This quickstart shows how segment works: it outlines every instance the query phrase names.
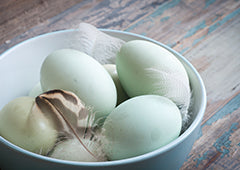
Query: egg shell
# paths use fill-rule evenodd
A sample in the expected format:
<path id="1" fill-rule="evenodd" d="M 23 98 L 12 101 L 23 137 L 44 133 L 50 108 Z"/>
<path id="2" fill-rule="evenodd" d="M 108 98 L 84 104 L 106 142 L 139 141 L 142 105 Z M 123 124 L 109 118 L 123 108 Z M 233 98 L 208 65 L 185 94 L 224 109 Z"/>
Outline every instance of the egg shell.
<path id="1" fill-rule="evenodd" d="M 112 78 L 115 84 L 117 91 L 117 105 L 118 105 L 129 98 L 125 91 L 124 90 L 122 86 L 117 73 L 116 66 L 115 64 L 105 64 L 104 66 L 105 68 L 108 72 Z"/>
<path id="2" fill-rule="evenodd" d="M 179 110 L 175 104 L 170 100 L 164 97 L 156 95 L 144 95 L 142 96 L 134 97 L 124 102 L 114 109 L 104 122 L 103 129 L 103 147 L 106 154 L 110 160 L 116 160 L 133 157 L 147 153 L 159 148 L 169 143 L 178 137 L 180 133 L 182 124 L 181 115 Z"/>
<path id="3" fill-rule="evenodd" d="M 47 57 L 42 65 L 41 70 L 41 84 L 43 91 L 46 91 L 54 89 L 61 89 L 70 91 L 76 94 L 87 106 L 91 107 L 96 114 L 96 118 L 102 117 L 108 115 L 112 111 L 116 104 L 117 97 L 116 88 L 113 81 L 111 77 L 108 73 L 103 66 L 94 59 L 86 54 L 76 50 L 70 49 L 61 49 L 56 51 L 55 51 L 48 56 Z"/>
<path id="4" fill-rule="evenodd" d="M 26 150 L 45 155 L 53 148 L 57 139 L 57 132 L 53 123 L 45 117 L 44 117 L 42 113 L 30 113 L 34 103 L 34 97 L 20 97 L 11 101 L 6 105 L 3 108 L 0 112 L 0 135 L 8 140 L 14 144 L 21 147 Z"/>
<path id="5" fill-rule="evenodd" d="M 35 97 L 36 97 L 42 93 L 43 93 L 42 89 L 41 84 L 39 81 L 29 92 L 28 96 Z"/>
<path id="6" fill-rule="evenodd" d="M 127 94 L 131 97 L 148 94 L 154 94 L 164 96 L 172 100 L 181 110 L 184 125 L 188 118 L 188 107 L 189 109 L 191 95 L 189 81 L 187 73 L 184 67 L 178 59 L 170 52 L 164 48 L 151 42 L 146 41 L 142 40 L 134 40 L 128 42 L 121 47 L 120 51 L 117 56 L 116 61 L 118 75 L 122 85 Z"/>

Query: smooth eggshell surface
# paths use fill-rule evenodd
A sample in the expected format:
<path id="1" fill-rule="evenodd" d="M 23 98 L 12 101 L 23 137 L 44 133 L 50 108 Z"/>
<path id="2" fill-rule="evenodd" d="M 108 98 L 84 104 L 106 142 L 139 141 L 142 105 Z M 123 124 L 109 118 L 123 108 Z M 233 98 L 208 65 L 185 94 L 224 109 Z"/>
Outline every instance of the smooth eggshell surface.
<path id="1" fill-rule="evenodd" d="M 42 113 L 32 113 L 31 110 L 33 106 L 34 102 L 34 97 L 21 97 L 13 100 L 3 107 L 3 108 L 0 112 L 0 135 L 2 136 L 14 144 L 19 146 L 25 149 L 36 153 L 43 154 L 47 154 L 52 148 L 54 146 L 57 139 L 57 132 L 54 125 L 51 121 L 44 117 Z"/>
<path id="2" fill-rule="evenodd" d="M 118 105 L 129 98 L 125 91 L 124 90 L 122 86 L 117 73 L 116 66 L 115 64 L 105 64 L 104 66 L 105 68 L 108 72 L 112 78 L 115 84 L 117 91 L 117 105 Z"/>
<path id="3" fill-rule="evenodd" d="M 103 136 L 104 150 L 106 154 L 110 160 L 116 160 L 133 157 L 147 153 L 159 148 L 169 143 L 178 137 L 180 133 L 182 124 L 181 115 L 179 110 L 175 104 L 170 100 L 164 97 L 155 95 L 144 95 L 142 96 L 134 97 L 124 102 L 114 109 L 111 113 L 107 118 L 103 126 Z"/>
<path id="4" fill-rule="evenodd" d="M 140 95 L 150 94 L 154 94 L 164 96 L 172 100 L 181 110 L 183 121 L 186 122 L 188 117 L 188 109 L 190 102 L 190 97 L 191 97 L 189 81 L 187 73 L 184 67 L 178 59 L 170 52 L 164 48 L 151 42 L 146 41 L 142 40 L 134 40 L 128 42 L 121 47 L 120 51 L 117 56 L 116 62 L 118 75 L 122 85 L 129 96 L 132 97 Z"/>
<path id="5" fill-rule="evenodd" d="M 30 91 L 28 95 L 32 97 L 36 97 L 42 93 L 43 93 L 41 86 L 41 84 L 39 81 Z"/>
<path id="6" fill-rule="evenodd" d="M 41 72 L 41 84 L 44 91 L 47 91 L 53 89 L 61 89 L 70 91 L 74 93 L 88 106 L 93 108 L 93 110 L 96 114 L 96 118 L 108 115 L 112 111 L 116 104 L 117 97 L 116 88 L 113 81 L 111 77 L 101 64 L 91 57 L 79 51 L 70 49 L 62 49 L 56 51 L 52 53 L 47 57 L 42 65 Z"/>

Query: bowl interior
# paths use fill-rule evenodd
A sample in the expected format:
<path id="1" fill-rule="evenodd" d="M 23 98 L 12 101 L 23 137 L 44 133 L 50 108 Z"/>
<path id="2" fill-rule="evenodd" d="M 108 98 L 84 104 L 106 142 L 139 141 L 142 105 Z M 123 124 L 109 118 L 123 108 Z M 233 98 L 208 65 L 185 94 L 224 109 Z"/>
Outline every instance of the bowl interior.
<path id="1" fill-rule="evenodd" d="M 47 55 L 53 51 L 59 49 L 72 47 L 71 40 L 71 36 L 73 39 L 77 30 L 67 30 L 51 33 L 45 34 L 28 40 L 21 43 L 10 49 L 4 53 L 0 57 L 0 79 L 1 85 L 0 92 L 1 96 L 0 103 L 0 109 L 11 100 L 17 97 L 27 95 L 29 91 L 35 84 L 39 82 L 40 78 L 40 70 L 42 63 Z M 199 75 L 193 66 L 183 57 L 181 55 L 170 48 L 158 42 L 140 35 L 138 35 L 121 31 L 107 30 L 102 29 L 104 32 L 112 36 L 120 38 L 126 41 L 137 39 L 147 40 L 162 46 L 170 51 L 182 62 L 185 67 L 187 71 L 189 76 L 192 89 L 193 97 L 192 116 L 191 120 L 192 124 L 181 136 L 186 136 L 191 133 L 197 125 L 201 122 L 204 112 L 206 105 L 206 94 L 204 86 L 202 81 Z M 159 153 L 164 151 L 173 145 L 181 142 L 182 138 L 178 138 L 172 143 L 164 147 L 159 149 Z M 8 143 L 6 140 L 0 137 L 0 142 Z"/>

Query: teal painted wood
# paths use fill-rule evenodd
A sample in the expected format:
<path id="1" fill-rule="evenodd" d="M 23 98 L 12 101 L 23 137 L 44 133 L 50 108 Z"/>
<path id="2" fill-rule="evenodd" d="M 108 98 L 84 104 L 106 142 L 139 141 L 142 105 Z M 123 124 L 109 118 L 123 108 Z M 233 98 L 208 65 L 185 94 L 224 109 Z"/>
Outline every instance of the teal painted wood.
<path id="1" fill-rule="evenodd" d="M 239 126 L 239 122 L 233 122 L 228 131 L 224 132 L 224 134 L 218 138 L 217 138 L 215 142 L 212 146 L 212 148 L 211 150 L 207 150 L 207 151 L 200 155 L 199 156 L 199 157 L 194 159 L 194 160 L 196 163 L 195 167 L 198 168 L 200 164 L 202 164 L 204 160 L 209 161 L 211 160 L 212 156 L 212 150 L 213 149 L 217 150 L 215 152 L 217 156 L 215 159 L 218 157 L 222 158 L 222 160 L 225 156 L 229 157 L 230 155 L 231 149 L 232 147 L 232 142 L 230 139 L 231 135 L 238 129 L 240 128 Z M 227 165 L 224 166 L 226 167 L 221 167 L 227 169 L 230 167 Z M 205 166 L 205 168 L 209 168 L 207 167 Z M 233 145 L 237 145 L 235 144 L 233 144 Z M 238 145 L 239 149 L 240 149 L 240 148 Z M 235 158 L 238 159 L 240 158 Z M 211 163 L 213 163 L 212 161 Z"/>
<path id="2" fill-rule="evenodd" d="M 228 130 L 229 131 L 224 132 L 221 136 L 217 138 L 212 146 L 213 147 L 215 148 L 217 152 L 221 153 L 220 156 L 222 159 L 225 155 L 229 156 L 231 146 L 230 144 L 232 143 L 230 139 L 229 139 L 233 132 L 240 128 L 240 123 L 238 122 L 233 122 Z M 209 126 L 220 119 L 221 119 L 226 116 L 233 113 L 234 111 L 239 110 L 239 116 L 240 114 L 240 93 L 237 95 L 231 100 L 222 108 L 217 112 L 207 121 L 201 126 L 201 130 L 204 126 Z M 194 166 L 198 167 L 201 164 L 203 160 L 207 160 L 209 157 L 210 152 L 209 151 L 205 151 L 200 157 L 195 159 L 194 161 L 196 161 L 196 165 Z M 202 133 L 199 137 L 199 138 L 202 137 L 203 134 Z"/>
<path id="3" fill-rule="evenodd" d="M 152 13 L 138 21 L 138 22 L 124 30 L 126 31 L 135 32 L 140 27 L 144 27 L 144 25 L 148 25 L 151 27 L 147 27 L 148 31 L 144 31 L 144 33 L 138 32 L 139 34 L 143 34 L 151 37 L 155 39 L 159 37 L 151 35 L 152 28 L 159 26 L 158 29 L 161 29 L 165 27 L 169 27 L 168 31 L 172 30 L 177 32 L 181 32 L 181 30 L 177 30 L 179 26 L 179 29 L 183 28 L 182 26 L 186 24 L 186 19 L 193 20 L 195 24 L 190 27 L 188 25 L 183 29 L 186 31 L 179 35 L 178 39 L 169 40 L 166 35 L 166 40 L 160 37 L 160 41 L 177 50 L 181 53 L 185 53 L 202 41 L 210 36 L 212 32 L 223 27 L 229 22 L 234 19 L 240 18 L 239 11 L 239 5 L 237 1 L 233 10 L 229 10 L 227 14 L 220 13 L 216 10 L 220 4 L 224 4 L 229 5 L 226 1 L 221 1 L 222 3 L 218 1 L 212 0 L 205 1 L 205 4 L 197 3 L 193 5 L 189 4 L 185 1 L 174 0 L 172 1 L 167 1 L 162 4 L 157 8 Z M 202 5 L 202 10 L 195 11 L 191 11 L 188 7 L 189 6 L 197 8 Z M 189 10 L 185 15 L 180 14 L 179 5 L 184 9 L 181 10 Z M 208 13 L 210 15 L 206 17 L 202 17 Z M 176 18 L 176 16 L 179 12 L 179 18 Z M 185 29 L 187 26 L 190 29 Z M 214 11 L 210 13 L 209 10 Z M 170 26 L 165 26 L 168 24 Z M 181 42 L 181 46 L 179 45 Z"/>
<path id="4" fill-rule="evenodd" d="M 167 1 L 162 4 L 151 14 L 145 18 L 141 20 L 137 23 L 130 27 L 124 30 L 129 32 L 131 31 L 135 28 L 138 27 L 138 26 L 143 24 L 150 20 L 152 19 L 150 18 L 155 18 L 160 16 L 161 15 L 166 11 L 176 6 L 180 3 L 181 0 L 174 0 L 170 1 Z M 167 20 L 165 19 L 161 20 L 163 21 Z M 169 16 L 166 18 L 169 19 Z"/>
<path id="5" fill-rule="evenodd" d="M 215 4 L 213 3 L 217 0 L 205 0 L 205 8 L 204 6 L 205 9 L 209 7 L 210 5 Z"/>
<path id="6" fill-rule="evenodd" d="M 206 20 L 202 21 L 197 25 L 189 30 L 185 36 L 183 37 L 186 38 L 190 37 L 194 35 L 199 31 L 205 28 L 206 26 L 206 21 L 204 21 Z"/>
<path id="7" fill-rule="evenodd" d="M 207 125 L 211 125 L 218 120 L 221 119 L 229 114 L 231 114 L 235 111 L 240 108 L 240 93 L 238 94 L 226 104 L 209 119 L 201 126 L 202 128 Z"/>

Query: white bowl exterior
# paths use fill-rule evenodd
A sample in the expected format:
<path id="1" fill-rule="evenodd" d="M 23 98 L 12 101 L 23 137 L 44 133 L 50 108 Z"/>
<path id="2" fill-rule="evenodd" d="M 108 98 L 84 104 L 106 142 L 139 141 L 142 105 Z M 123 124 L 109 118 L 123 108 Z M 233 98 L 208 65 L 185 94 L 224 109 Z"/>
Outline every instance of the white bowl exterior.
<path id="1" fill-rule="evenodd" d="M 8 169 L 27 169 L 31 168 L 38 169 L 79 169 L 80 167 L 86 169 L 110 169 L 114 170 L 121 169 L 139 169 L 137 170 L 146 169 L 176 169 L 180 168 L 191 149 L 194 142 L 197 138 L 200 129 L 200 125 L 206 108 L 206 93 L 204 85 L 200 76 L 194 67 L 183 57 L 181 55 L 170 48 L 156 41 L 143 36 L 121 31 L 109 30 L 103 30 L 104 32 L 127 41 L 138 39 L 150 41 L 166 48 L 174 54 L 184 65 L 188 73 L 190 80 L 194 98 L 193 110 L 194 120 L 188 129 L 178 138 L 169 144 L 157 150 L 137 157 L 117 161 L 101 162 L 93 163 L 64 161 L 51 158 L 32 153 L 16 146 L 1 137 L 0 138 L 0 167 Z M 70 37 L 73 36 L 76 30 L 66 30 L 45 34 L 23 42 L 8 50 L 0 56 L 0 79 L 1 85 L 0 92 L 1 96 L 0 105 L 0 109 L 11 100 L 20 96 L 27 95 L 30 89 L 39 81 L 41 64 L 48 54 L 55 50 L 69 47 Z"/>

